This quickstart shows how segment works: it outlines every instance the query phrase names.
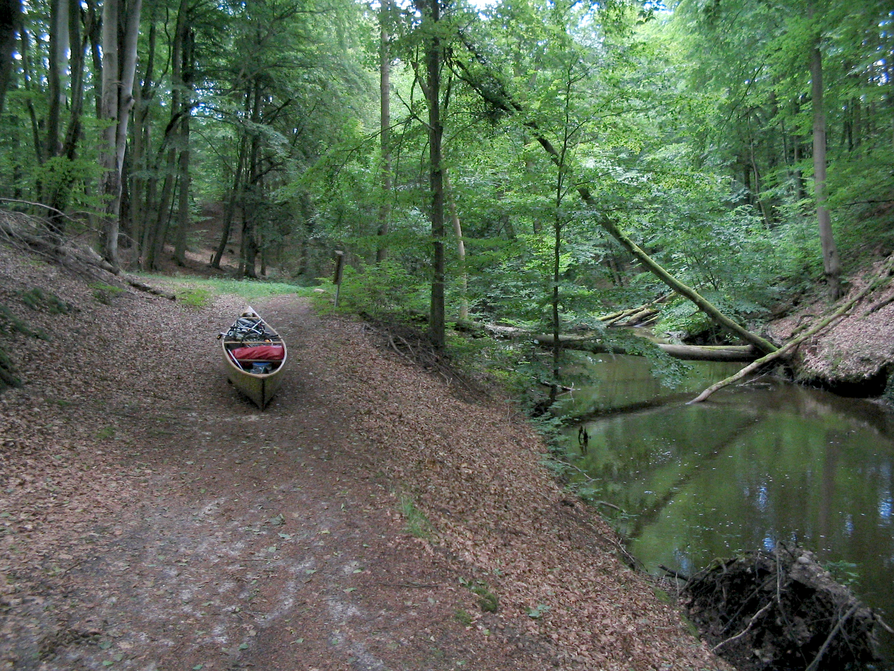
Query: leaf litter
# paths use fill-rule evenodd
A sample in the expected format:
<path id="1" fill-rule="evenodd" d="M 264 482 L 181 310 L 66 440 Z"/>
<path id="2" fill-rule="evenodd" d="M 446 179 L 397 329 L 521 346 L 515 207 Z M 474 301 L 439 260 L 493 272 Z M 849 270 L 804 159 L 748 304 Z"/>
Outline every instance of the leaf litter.
<path id="1" fill-rule="evenodd" d="M 546 447 L 505 401 L 458 389 L 439 368 L 418 366 L 382 342 L 379 330 L 348 319 L 316 316 L 304 298 L 272 297 L 252 305 L 283 335 L 291 351 L 284 383 L 268 409 L 262 413 L 226 384 L 215 336 L 245 307 L 236 297 L 222 297 L 200 310 L 126 287 L 103 302 L 96 299 L 92 280 L 0 245 L 0 303 L 46 340 L 3 329 L 0 340 L 25 385 L 0 394 L 0 668 L 46 671 L 77 668 L 160 669 L 453 669 L 728 669 L 687 630 L 677 609 L 657 596 L 652 582 L 626 565 L 621 544 L 599 516 L 563 492 L 539 463 Z M 32 309 L 20 297 L 36 287 L 72 307 L 63 313 Z M 104 285 L 119 286 L 117 278 L 103 276 Z"/>

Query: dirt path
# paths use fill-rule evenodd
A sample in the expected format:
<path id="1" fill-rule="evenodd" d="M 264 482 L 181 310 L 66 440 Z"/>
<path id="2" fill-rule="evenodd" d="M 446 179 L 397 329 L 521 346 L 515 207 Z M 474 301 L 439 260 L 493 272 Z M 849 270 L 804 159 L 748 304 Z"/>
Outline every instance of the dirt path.
<path id="1" fill-rule="evenodd" d="M 98 669 L 432 670 L 451 669 L 724 669 L 685 629 L 676 611 L 658 599 L 651 586 L 619 560 L 616 540 L 600 520 L 561 493 L 538 463 L 541 445 L 504 405 L 463 402 L 448 385 L 379 345 L 375 334 L 359 323 L 315 316 L 306 300 L 286 295 L 253 305 L 281 333 L 291 348 L 289 373 L 270 407 L 262 414 L 225 383 L 214 338 L 244 306 L 230 297 L 198 311 L 133 291 L 98 298 L 96 284 L 70 277 L 64 270 L 21 263 L 1 252 L 0 303 L 48 335 L 48 341 L 19 334 L 5 336 L 27 385 L 0 395 L 0 669 Z M 22 306 L 22 293 L 39 284 L 70 304 L 66 315 Z"/>

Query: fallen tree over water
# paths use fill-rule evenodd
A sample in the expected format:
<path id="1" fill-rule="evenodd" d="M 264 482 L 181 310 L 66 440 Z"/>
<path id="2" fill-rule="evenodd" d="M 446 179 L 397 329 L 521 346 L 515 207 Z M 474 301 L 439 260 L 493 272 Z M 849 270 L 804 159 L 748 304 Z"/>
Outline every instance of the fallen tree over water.
<path id="1" fill-rule="evenodd" d="M 813 553 L 798 547 L 791 548 L 781 545 L 772 552 L 757 551 L 734 559 L 717 562 L 689 579 L 684 590 L 690 617 L 699 625 L 714 651 L 742 671 L 772 670 L 777 671 L 837 671 L 853 664 L 866 664 L 877 660 L 875 638 L 876 628 L 884 625 L 873 611 L 859 602 L 847 588 L 834 580 L 818 563 Z"/>
<path id="2" fill-rule="evenodd" d="M 559 335 L 559 341 L 563 348 L 601 354 L 625 354 L 642 355 L 644 347 L 654 346 L 669 356 L 683 360 L 742 362 L 754 361 L 760 354 L 756 348 L 750 345 L 731 345 L 711 346 L 658 343 L 644 337 L 628 338 L 627 344 L 621 339 L 608 339 L 596 334 Z M 552 334 L 535 334 L 519 329 L 508 327 L 486 327 L 494 335 L 512 338 L 529 338 L 541 347 L 551 347 L 556 340 Z"/>
<path id="3" fill-rule="evenodd" d="M 708 346 L 662 343 L 652 343 L 659 349 L 669 356 L 684 360 L 717 361 L 746 362 L 755 360 L 759 355 L 755 348 L 749 345 L 741 346 Z M 569 335 L 559 337 L 560 342 L 564 348 L 588 351 L 594 353 L 641 354 L 621 344 L 607 342 L 599 338 Z M 554 343 L 554 337 L 550 334 L 539 334 L 533 337 L 539 345 L 550 346 Z"/>

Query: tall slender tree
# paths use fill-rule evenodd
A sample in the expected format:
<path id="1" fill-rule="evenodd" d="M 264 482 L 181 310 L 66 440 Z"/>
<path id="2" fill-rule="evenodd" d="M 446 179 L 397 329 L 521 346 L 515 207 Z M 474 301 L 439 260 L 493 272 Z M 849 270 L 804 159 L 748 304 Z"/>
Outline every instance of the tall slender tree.
<path id="1" fill-rule="evenodd" d="M 0 0 L 0 116 L 3 112 L 6 93 L 11 81 L 14 68 L 14 52 L 17 32 L 21 18 L 22 4 L 21 0 Z"/>
<path id="2" fill-rule="evenodd" d="M 103 7 L 102 108 L 101 120 L 107 125 L 103 128 L 100 155 L 100 164 L 103 172 L 100 184 L 100 193 L 105 199 L 103 233 L 103 257 L 116 271 L 120 269 L 118 250 L 119 218 L 121 205 L 123 164 L 128 134 L 128 123 L 133 102 L 132 93 L 136 67 L 141 0 L 105 0 Z"/>
<path id="3" fill-rule="evenodd" d="M 392 172 L 391 136 L 391 45 L 390 25 L 393 8 L 392 0 L 381 0 L 379 11 L 380 46 L 379 55 L 380 87 L 380 136 L 382 175 L 382 200 L 378 214 L 378 234 L 380 240 L 377 246 L 376 257 L 377 262 L 383 262 L 387 256 L 387 246 L 384 241 L 389 231 L 391 210 Z"/>

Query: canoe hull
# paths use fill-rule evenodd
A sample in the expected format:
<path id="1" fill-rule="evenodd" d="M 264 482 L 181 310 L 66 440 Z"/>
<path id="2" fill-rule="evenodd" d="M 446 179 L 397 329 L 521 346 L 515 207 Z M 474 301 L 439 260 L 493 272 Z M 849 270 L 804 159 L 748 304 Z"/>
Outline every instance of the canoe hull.
<path id="1" fill-rule="evenodd" d="M 264 339 L 255 341 L 250 339 L 234 339 L 223 334 L 221 346 L 228 379 L 234 387 L 262 410 L 268 405 L 281 384 L 288 354 L 285 342 L 280 337 L 270 326 L 258 318 L 263 326 Z M 250 361 L 241 363 L 233 357 L 233 351 L 247 346 L 269 344 L 271 336 L 277 345 L 282 345 L 282 360 L 270 362 L 258 362 Z M 268 372 L 252 372 L 256 364 L 265 364 L 273 369 Z"/>
<path id="2" fill-rule="evenodd" d="M 281 385 L 283 369 L 282 364 L 277 370 L 267 374 L 254 374 L 236 368 L 229 355 L 225 355 L 227 363 L 227 376 L 233 386 L 252 401 L 261 409 L 265 408 Z"/>

